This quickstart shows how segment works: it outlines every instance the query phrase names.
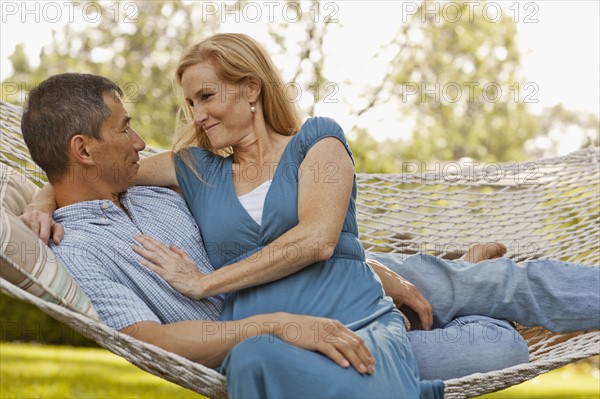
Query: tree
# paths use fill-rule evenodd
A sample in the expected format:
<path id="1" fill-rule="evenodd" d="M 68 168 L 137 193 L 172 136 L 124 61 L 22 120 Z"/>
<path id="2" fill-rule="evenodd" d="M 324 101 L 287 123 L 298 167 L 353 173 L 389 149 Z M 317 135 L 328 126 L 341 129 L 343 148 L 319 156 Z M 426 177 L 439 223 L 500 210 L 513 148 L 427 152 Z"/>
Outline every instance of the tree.
<path id="1" fill-rule="evenodd" d="M 539 141 L 543 141 L 546 145 L 537 145 L 535 149 L 530 152 L 535 156 L 544 157 L 556 153 L 560 146 L 560 141 L 565 139 L 568 134 L 570 140 L 578 141 L 579 147 L 586 147 L 590 145 L 598 147 L 600 144 L 600 122 L 598 116 L 592 113 L 588 113 L 578 112 L 567 109 L 561 104 L 557 104 L 556 106 L 545 108 L 540 116 L 540 128 Z"/>
<path id="2" fill-rule="evenodd" d="M 520 55 L 517 45 L 516 25 L 507 13 L 494 14 L 490 12 L 486 2 L 466 3 L 422 2 L 402 28 L 397 37 L 398 51 L 393 61 L 390 77 L 392 84 L 391 92 L 399 103 L 399 110 L 402 115 L 415 121 L 412 141 L 401 150 L 405 159 L 432 159 L 449 160 L 471 158 L 485 161 L 525 160 L 524 144 L 540 131 L 539 121 L 529 110 L 528 101 L 535 101 L 536 86 L 525 81 L 520 69 Z"/>
<path id="3" fill-rule="evenodd" d="M 497 14 L 498 2 L 478 2 L 429 1 L 418 4 L 407 2 L 398 34 L 382 53 L 384 60 L 390 47 L 396 51 L 390 59 L 388 71 L 379 84 L 360 98 L 339 98 L 346 104 L 365 104 L 350 114 L 360 116 L 376 110 L 385 102 L 396 104 L 398 111 L 393 115 L 410 122 L 405 129 L 413 137 L 409 140 L 389 140 L 380 144 L 366 135 L 376 133 L 358 125 L 347 131 L 359 168 L 368 172 L 393 172 L 401 161 L 449 160 L 472 158 L 482 161 L 511 161 L 549 154 L 531 151 L 532 141 L 560 128 L 573 127 L 585 129 L 598 139 L 598 118 L 554 107 L 537 116 L 529 106 L 538 96 L 536 83 L 526 81 L 521 70 L 516 26 L 507 8 Z M 172 78 L 177 60 L 185 45 L 220 30 L 223 8 L 244 13 L 244 7 L 256 2 L 218 2 L 145 1 L 124 4 L 136 4 L 136 14 L 121 12 L 116 23 L 114 6 L 124 3 L 100 4 L 102 19 L 82 32 L 68 26 L 54 34 L 53 44 L 42 50 L 39 67 L 31 66 L 22 47 L 18 47 L 11 57 L 14 73 L 2 85 L 2 98 L 6 100 L 8 89 L 25 91 L 52 74 L 68 71 L 90 72 L 109 76 L 124 88 L 126 105 L 134 117 L 133 125 L 150 144 L 165 147 L 170 144 L 180 97 L 172 91 Z M 334 29 L 349 29 L 336 22 L 332 6 L 343 7 L 343 3 L 287 0 L 277 5 L 278 16 L 286 5 L 286 18 L 263 26 L 268 33 L 265 45 L 277 57 L 294 60 L 293 67 L 282 72 L 290 87 L 289 94 L 300 91 L 299 104 L 308 116 L 314 114 L 316 105 L 338 88 L 325 77 L 333 58 L 327 53 L 329 33 L 340 33 Z M 25 95 L 10 95 L 10 102 L 21 103 Z M 215 13 L 201 14 L 210 8 Z"/>
<path id="4" fill-rule="evenodd" d="M 169 147 L 175 125 L 175 121 L 181 98 L 173 92 L 173 79 L 176 65 L 184 47 L 198 38 L 215 33 L 219 26 L 219 17 L 205 18 L 200 15 L 198 4 L 175 1 L 145 1 L 132 3 L 136 8 L 122 9 L 120 14 L 116 14 L 115 4 L 104 5 L 97 2 L 97 7 L 102 10 L 100 21 L 95 25 L 88 26 L 83 35 L 68 25 L 60 32 L 54 34 L 53 43 L 42 50 L 39 67 L 32 68 L 27 60 L 22 48 L 18 47 L 11 58 L 14 74 L 3 82 L 3 91 L 11 82 L 17 83 L 20 89 L 28 90 L 51 75 L 68 71 L 99 74 L 109 77 L 120 85 L 125 92 L 124 101 L 133 118 L 132 126 L 140 132 L 149 144 L 165 147 Z M 11 102 L 22 102 L 24 95 L 11 96 Z"/>
<path id="5" fill-rule="evenodd" d="M 522 72 L 517 31 L 510 9 L 503 8 L 496 2 L 423 1 L 417 6 L 412 2 L 403 7 L 405 22 L 389 47 L 396 47 L 395 56 L 391 59 L 386 76 L 366 94 L 367 104 L 355 112 L 360 116 L 376 108 L 383 102 L 395 101 L 401 118 L 413 121 L 412 140 L 387 140 L 378 151 L 383 155 L 394 154 L 395 163 L 394 172 L 401 172 L 397 160 L 457 160 L 471 158 L 482 161 L 513 161 L 555 155 L 558 144 L 557 132 L 574 128 L 587 134 L 597 146 L 600 129 L 597 116 L 565 109 L 562 105 L 545 109 L 539 114 L 534 113 L 529 104 L 537 102 L 538 88 L 534 82 L 527 82 Z M 372 145 L 362 149 L 363 136 L 353 140 L 355 156 L 362 161 L 367 161 Z M 548 151 L 540 150 L 537 145 L 540 138 L 546 145 Z M 372 170 L 379 172 L 389 171 L 388 166 Z M 383 164 L 370 162 L 371 166 Z"/>

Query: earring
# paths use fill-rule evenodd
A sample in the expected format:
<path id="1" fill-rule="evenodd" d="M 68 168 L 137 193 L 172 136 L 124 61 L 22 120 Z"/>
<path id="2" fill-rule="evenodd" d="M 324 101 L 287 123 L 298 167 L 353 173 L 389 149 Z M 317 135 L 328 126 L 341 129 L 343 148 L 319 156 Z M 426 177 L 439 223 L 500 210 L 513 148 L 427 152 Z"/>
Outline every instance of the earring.
<path id="1" fill-rule="evenodd" d="M 250 109 L 251 113 L 255 113 L 255 107 L 251 102 L 251 106 Z"/>

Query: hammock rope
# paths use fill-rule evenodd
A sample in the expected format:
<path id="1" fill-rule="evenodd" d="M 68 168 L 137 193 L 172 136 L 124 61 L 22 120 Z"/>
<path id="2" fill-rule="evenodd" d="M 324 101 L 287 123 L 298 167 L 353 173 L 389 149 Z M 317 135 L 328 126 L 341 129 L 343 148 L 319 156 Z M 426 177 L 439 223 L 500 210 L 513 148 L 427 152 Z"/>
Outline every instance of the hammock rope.
<path id="1" fill-rule="evenodd" d="M 425 253 L 451 259 L 460 257 L 471 243 L 501 241 L 508 247 L 507 256 L 517 261 L 539 258 L 549 258 L 600 265 L 600 148 L 587 148 L 565 156 L 513 164 L 461 165 L 456 162 L 418 168 L 402 174 L 357 174 L 358 187 L 357 212 L 361 239 L 366 250 L 406 254 Z M 211 398 L 227 398 L 224 377 L 214 370 L 152 345 L 132 338 L 65 307 L 41 300 L 1 278 L 0 288 L 3 293 L 33 304 L 48 314 L 146 371 Z M 488 373 L 480 373 L 445 381 L 445 397 L 450 398 L 472 397 L 503 389 L 574 361 L 600 354 L 600 331 L 565 335 L 553 334 L 538 327 L 526 328 L 520 327 L 518 331 L 526 337 L 530 353 L 530 363 Z M 45 175 L 32 163 L 20 131 L 21 108 L 0 101 L 0 161 L 20 171 L 40 186 L 45 182 Z M 142 154 L 146 155 L 159 151 L 148 147 Z"/>

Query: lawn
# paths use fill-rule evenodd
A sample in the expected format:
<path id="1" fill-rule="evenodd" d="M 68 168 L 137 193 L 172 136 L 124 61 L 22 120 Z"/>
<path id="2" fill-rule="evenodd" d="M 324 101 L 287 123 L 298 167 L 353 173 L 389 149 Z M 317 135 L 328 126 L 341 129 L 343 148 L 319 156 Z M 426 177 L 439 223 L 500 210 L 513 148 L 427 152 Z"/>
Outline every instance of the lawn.
<path id="1" fill-rule="evenodd" d="M 565 366 L 561 368 L 539 376 L 536 378 L 505 390 L 478 397 L 478 399 L 523 398 L 553 398 L 576 399 L 600 399 L 600 370 L 599 368 L 600 356 L 596 356 L 592 361 L 582 361 Z"/>
<path id="2" fill-rule="evenodd" d="M 24 344 L 0 343 L 0 398 L 7 398 L 176 398 L 203 398 L 203 396 L 149 374 L 132 365 L 125 360 L 107 351 L 99 349 L 78 348 Z"/>
<path id="3" fill-rule="evenodd" d="M 0 343 L 0 398 L 178 398 L 202 398 L 202 396 L 146 373 L 117 356 L 103 350 L 24 344 Z M 598 361 L 597 357 L 595 364 L 585 363 L 577 363 L 543 375 L 531 381 L 494 394 L 484 396 L 480 398 L 600 398 Z"/>

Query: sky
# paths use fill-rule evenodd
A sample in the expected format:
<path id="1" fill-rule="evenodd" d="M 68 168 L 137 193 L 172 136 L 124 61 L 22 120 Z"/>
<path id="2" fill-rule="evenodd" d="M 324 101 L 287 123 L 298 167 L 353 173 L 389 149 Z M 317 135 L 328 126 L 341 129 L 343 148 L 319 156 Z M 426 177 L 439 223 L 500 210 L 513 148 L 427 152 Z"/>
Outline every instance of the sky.
<path id="1" fill-rule="evenodd" d="M 532 83 L 528 92 L 537 103 L 530 104 L 536 109 L 562 103 L 566 108 L 598 114 L 600 107 L 600 33 L 599 28 L 600 2 L 594 0 L 584 1 L 512 1 L 492 2 L 485 16 L 493 21 L 498 11 L 509 15 L 517 22 L 519 43 L 523 56 L 522 61 L 527 82 Z M 317 21 L 324 22 L 326 17 L 333 18 L 335 26 L 327 37 L 328 76 L 335 76 L 331 99 L 340 101 L 320 101 L 315 108 L 318 113 L 336 118 L 344 128 L 349 128 L 357 121 L 349 112 L 348 105 L 359 98 L 364 87 L 375 84 L 385 71 L 386 64 L 372 57 L 381 45 L 388 42 L 401 24 L 415 8 L 417 1 L 332 1 L 322 0 L 321 12 L 310 11 Z M 52 40 L 52 32 L 70 23 L 81 29 L 93 23 L 97 13 L 92 6 L 85 8 L 87 1 L 79 1 L 87 12 L 74 8 L 71 1 L 14 1 L 0 0 L 2 22 L 0 36 L 1 49 L 0 78 L 4 79 L 12 73 L 8 59 L 18 43 L 23 43 L 33 65 L 39 63 L 39 51 Z M 244 7 L 240 2 L 241 17 L 227 14 L 220 30 L 249 33 L 260 40 L 266 33 L 266 25 L 275 20 L 290 19 L 283 4 L 252 2 Z M 359 126 L 368 125 L 370 131 L 377 132 L 376 139 L 397 138 L 406 130 L 406 121 L 393 120 L 394 109 L 382 106 L 377 113 L 359 121 Z M 121 21 L 135 16 L 136 1 L 115 2 L 105 1 L 116 18 Z M 205 2 L 202 16 L 224 9 L 223 2 Z M 560 153 L 566 153 L 575 149 L 580 142 L 572 139 L 562 141 Z M 286 65 L 285 56 L 275 60 L 286 71 L 293 71 L 296 65 Z M 438 7 L 446 7 L 450 17 L 453 3 L 439 2 Z M 290 29 L 284 35 L 303 34 L 297 31 L 291 22 Z M 228 10 L 236 7 L 235 2 L 229 2 Z"/>

